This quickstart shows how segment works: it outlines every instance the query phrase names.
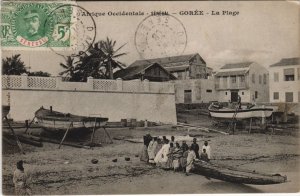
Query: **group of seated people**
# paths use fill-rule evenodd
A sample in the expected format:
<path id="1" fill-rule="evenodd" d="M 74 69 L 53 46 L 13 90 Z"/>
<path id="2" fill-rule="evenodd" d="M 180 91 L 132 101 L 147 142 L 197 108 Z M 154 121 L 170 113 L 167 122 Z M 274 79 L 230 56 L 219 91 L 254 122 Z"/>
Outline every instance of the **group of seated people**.
<path id="1" fill-rule="evenodd" d="M 189 175 L 189 173 L 193 167 L 194 160 L 199 159 L 208 162 L 211 157 L 211 149 L 206 140 L 199 155 L 199 146 L 195 137 L 193 140 L 193 142 L 190 146 L 184 141 L 181 142 L 181 145 L 175 141 L 175 137 L 171 135 L 171 140 L 168 140 L 164 135 L 162 138 L 156 137 L 152 137 L 148 134 L 148 135 L 144 136 L 144 147 L 141 154 L 140 158 L 141 160 L 161 168 L 166 169 L 172 169 L 175 171 L 182 171 Z"/>

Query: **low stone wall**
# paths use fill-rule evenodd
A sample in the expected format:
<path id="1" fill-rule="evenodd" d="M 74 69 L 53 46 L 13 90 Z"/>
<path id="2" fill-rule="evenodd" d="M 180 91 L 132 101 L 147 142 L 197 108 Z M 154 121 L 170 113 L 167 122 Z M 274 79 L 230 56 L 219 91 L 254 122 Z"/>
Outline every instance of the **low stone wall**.
<path id="1" fill-rule="evenodd" d="M 10 103 L 11 109 L 9 115 L 16 121 L 20 121 L 32 119 L 36 110 L 42 106 L 46 108 L 53 107 L 53 110 L 80 115 L 91 116 L 99 116 L 108 117 L 110 121 L 119 121 L 123 119 L 133 118 L 139 120 L 146 120 L 154 122 L 169 123 L 177 123 L 176 114 L 175 101 L 174 84 L 167 82 L 153 82 L 136 80 L 134 81 L 110 80 L 97 80 L 89 77 L 87 82 L 63 82 L 60 77 L 30 77 L 23 75 L 21 76 L 2 76 L 2 104 L 6 105 Z"/>

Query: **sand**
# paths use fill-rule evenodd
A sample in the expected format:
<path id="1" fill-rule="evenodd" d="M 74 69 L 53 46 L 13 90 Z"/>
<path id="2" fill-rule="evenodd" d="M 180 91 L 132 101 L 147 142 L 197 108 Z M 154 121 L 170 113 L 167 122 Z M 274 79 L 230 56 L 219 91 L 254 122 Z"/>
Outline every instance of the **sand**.
<path id="1" fill-rule="evenodd" d="M 42 148 L 35 147 L 23 144 L 26 154 L 21 156 L 17 149 L 7 145 L 3 146 L 2 172 L 3 176 L 3 194 L 13 194 L 12 175 L 17 161 L 21 159 L 25 161 L 24 167 L 32 175 L 31 184 L 33 194 L 132 194 L 197 193 L 231 193 L 294 192 L 299 191 L 299 163 L 300 159 L 298 135 L 276 135 L 240 132 L 235 135 L 209 134 L 201 131 L 202 136 L 198 137 L 199 146 L 203 146 L 203 140 L 208 140 L 214 153 L 212 162 L 227 165 L 275 174 L 287 175 L 289 181 L 283 184 L 275 185 L 251 185 L 235 184 L 214 179 L 208 179 L 200 175 L 193 175 L 187 176 L 179 172 L 167 171 L 150 166 L 140 161 L 137 156 L 142 148 L 143 143 L 133 143 L 115 139 L 113 144 L 103 144 L 103 147 L 96 147 L 92 149 L 86 149 L 63 146 L 58 150 L 58 144 L 45 143 Z M 121 136 L 140 140 L 147 132 L 154 136 L 171 135 L 180 138 L 186 138 L 190 144 L 187 130 L 181 129 L 175 129 L 170 126 L 162 126 L 147 129 L 143 128 L 134 129 L 120 128 L 108 129 L 112 137 Z M 95 141 L 103 142 L 104 134 L 103 130 L 97 130 Z M 97 164 L 91 164 L 92 159 L 100 160 Z M 131 161 L 125 161 L 125 157 L 129 157 Z M 35 128 L 36 133 L 42 131 Z M 117 158 L 118 162 L 111 162 Z"/>

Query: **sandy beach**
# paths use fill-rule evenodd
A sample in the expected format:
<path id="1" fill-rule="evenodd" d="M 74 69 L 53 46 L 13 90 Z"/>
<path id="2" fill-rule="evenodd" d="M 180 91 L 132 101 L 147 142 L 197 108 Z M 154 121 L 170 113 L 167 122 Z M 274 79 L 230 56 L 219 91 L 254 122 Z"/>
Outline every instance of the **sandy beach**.
<path id="1" fill-rule="evenodd" d="M 91 149 L 77 148 L 65 146 L 58 150 L 58 144 L 44 143 L 42 148 L 34 147 L 23 143 L 26 155 L 21 155 L 16 147 L 4 145 L 2 162 L 3 166 L 3 194 L 14 194 L 12 177 L 16 162 L 21 159 L 25 161 L 24 167 L 31 175 L 31 185 L 33 194 L 128 194 L 203 193 L 256 193 L 269 192 L 273 193 L 284 192 L 299 192 L 299 163 L 300 159 L 299 148 L 299 138 L 298 133 L 280 134 L 269 134 L 239 132 L 234 135 L 229 135 L 201 132 L 198 142 L 201 147 L 204 140 L 208 140 L 213 152 L 211 161 L 218 164 L 244 168 L 266 173 L 286 175 L 289 182 L 276 185 L 251 185 L 235 184 L 214 179 L 208 179 L 203 176 L 194 174 L 186 176 L 181 172 L 166 171 L 146 164 L 140 161 L 138 156 L 143 146 L 143 143 L 134 143 L 122 140 L 113 140 L 113 144 L 105 144 L 103 140 L 105 131 L 99 129 L 96 133 L 95 141 L 103 143 L 102 147 L 95 147 Z M 112 137 L 123 137 L 133 139 L 138 142 L 142 142 L 142 136 L 149 133 L 153 136 L 174 135 L 177 140 L 185 139 L 189 145 L 192 139 L 186 129 L 177 129 L 171 126 L 157 126 L 159 127 L 128 129 L 130 128 L 113 128 L 107 129 Z M 197 124 L 205 124 L 209 118 L 202 116 Z M 95 158 L 99 161 L 96 165 L 90 161 Z M 125 161 L 125 157 L 129 157 L 131 161 Z M 40 129 L 34 129 L 35 132 L 40 132 Z M 16 129 L 21 133 L 24 129 Z M 117 162 L 111 161 L 117 158 Z"/>

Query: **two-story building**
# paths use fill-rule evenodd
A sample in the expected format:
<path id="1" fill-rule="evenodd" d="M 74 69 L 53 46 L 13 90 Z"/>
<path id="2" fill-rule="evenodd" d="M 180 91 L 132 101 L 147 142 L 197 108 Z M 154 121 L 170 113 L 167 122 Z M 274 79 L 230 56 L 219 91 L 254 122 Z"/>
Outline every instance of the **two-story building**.
<path id="1" fill-rule="evenodd" d="M 230 101 L 233 102 L 237 102 L 238 98 L 238 94 L 241 98 L 242 102 L 250 103 L 254 102 L 258 103 L 265 102 L 269 102 L 269 92 L 268 71 L 266 68 L 254 62 L 244 62 L 240 63 L 225 64 L 215 75 L 215 86 L 218 96 L 218 102 L 226 102 Z"/>
<path id="2" fill-rule="evenodd" d="M 299 57 L 297 58 L 286 58 L 282 59 L 278 62 L 272 65 L 270 65 L 269 70 L 270 75 L 269 79 L 270 87 L 270 102 L 273 103 L 285 102 L 288 103 L 299 103 L 300 101 L 300 59 Z"/>
<path id="3" fill-rule="evenodd" d="M 132 67 L 149 65 L 150 64 L 158 63 L 168 71 L 173 74 L 176 78 L 180 80 L 185 79 L 196 79 L 207 78 L 207 74 L 210 70 L 207 71 L 206 63 L 201 56 L 197 53 L 195 54 L 183 55 L 159 58 L 151 59 L 138 60 L 132 63 L 128 68 Z"/>
<path id="4" fill-rule="evenodd" d="M 176 103 L 200 103 L 205 102 L 216 101 L 215 91 L 214 86 L 214 81 L 212 77 L 212 68 L 207 67 L 206 63 L 200 55 L 196 53 L 197 54 L 183 55 L 152 59 L 138 60 L 133 63 L 125 69 L 118 71 L 114 74 L 115 78 L 122 78 L 123 80 L 140 79 L 147 79 L 151 81 L 166 81 L 173 80 L 175 87 L 175 97 Z"/>

